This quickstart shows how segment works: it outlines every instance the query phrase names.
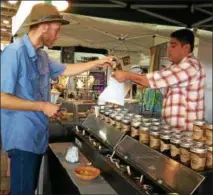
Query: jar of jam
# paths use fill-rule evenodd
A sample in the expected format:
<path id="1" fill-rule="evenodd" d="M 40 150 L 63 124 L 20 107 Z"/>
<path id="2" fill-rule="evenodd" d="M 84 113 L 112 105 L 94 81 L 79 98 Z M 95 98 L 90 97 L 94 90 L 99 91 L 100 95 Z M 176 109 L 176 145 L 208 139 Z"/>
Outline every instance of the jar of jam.
<path id="1" fill-rule="evenodd" d="M 121 131 L 124 132 L 129 132 L 131 129 L 130 125 L 131 123 L 130 119 L 126 118 L 123 118 L 122 120 L 121 127 Z"/>
<path id="2" fill-rule="evenodd" d="M 193 140 L 198 141 L 203 141 L 204 139 L 204 129 L 205 121 L 195 121 L 193 124 Z"/>
<path id="3" fill-rule="evenodd" d="M 161 129 L 160 132 L 162 134 L 170 134 L 171 136 L 171 129 L 165 130 L 167 129 Z"/>
<path id="4" fill-rule="evenodd" d="M 190 150 L 190 146 L 191 147 L 193 143 L 192 142 L 188 142 L 185 140 L 181 140 L 180 145 L 180 162 L 187 166 L 190 166 L 190 152 L 191 154 Z"/>
<path id="5" fill-rule="evenodd" d="M 104 116 L 105 114 L 104 119 L 105 123 L 109 123 L 109 118 L 110 120 L 109 116 L 110 112 L 109 111 L 105 111 Z"/>
<path id="6" fill-rule="evenodd" d="M 109 115 L 110 119 L 110 123 L 113 127 L 114 126 L 116 121 L 115 120 L 116 114 L 117 113 L 113 112 Z"/>
<path id="7" fill-rule="evenodd" d="M 205 127 L 205 144 L 211 147 L 212 146 L 213 146 L 212 141 L 213 137 L 212 139 L 213 129 L 212 130 L 213 126 L 212 124 L 207 124 Z"/>
<path id="8" fill-rule="evenodd" d="M 192 138 L 193 136 L 193 131 L 182 131 L 181 133 L 181 137 L 187 137 Z"/>
<path id="9" fill-rule="evenodd" d="M 190 148 L 191 154 L 191 168 L 196 171 L 203 171 L 205 167 L 206 159 L 206 155 L 207 151 L 205 147 L 195 147 L 194 145 Z"/>
<path id="10" fill-rule="evenodd" d="M 160 134 L 160 152 L 164 153 L 165 155 L 169 155 L 170 151 L 170 135 L 168 134 Z"/>
<path id="11" fill-rule="evenodd" d="M 139 133 L 140 133 L 139 139 L 140 143 L 144 144 L 149 145 L 149 140 L 150 142 L 149 135 L 149 127 L 142 125 L 139 127 L 140 131 Z"/>
<path id="12" fill-rule="evenodd" d="M 120 115 L 118 115 L 114 118 L 116 119 L 115 126 L 117 129 L 121 129 L 121 124 L 122 116 Z"/>
<path id="13" fill-rule="evenodd" d="M 213 155 L 212 151 L 213 147 L 211 146 L 206 146 L 207 151 L 206 160 L 206 168 L 208 169 L 212 169 L 213 168 L 212 163 L 213 163 L 212 160 L 212 155 Z"/>
<path id="14" fill-rule="evenodd" d="M 175 138 L 181 139 L 181 137 L 182 137 L 180 132 L 178 133 L 172 133 L 172 137 L 177 137 Z"/>
<path id="15" fill-rule="evenodd" d="M 150 136 L 150 147 L 156 150 L 160 150 L 160 135 L 159 131 L 153 131 L 153 130 L 149 132 Z"/>
<path id="16" fill-rule="evenodd" d="M 171 137 L 170 142 L 170 155 L 173 159 L 178 160 L 180 159 L 180 141 L 182 140 L 178 139 L 172 139 Z"/>
<path id="17" fill-rule="evenodd" d="M 132 120 L 131 125 L 131 135 L 130 133 L 131 137 L 138 139 L 139 137 L 139 128 L 141 124 L 141 121 L 136 120 Z"/>

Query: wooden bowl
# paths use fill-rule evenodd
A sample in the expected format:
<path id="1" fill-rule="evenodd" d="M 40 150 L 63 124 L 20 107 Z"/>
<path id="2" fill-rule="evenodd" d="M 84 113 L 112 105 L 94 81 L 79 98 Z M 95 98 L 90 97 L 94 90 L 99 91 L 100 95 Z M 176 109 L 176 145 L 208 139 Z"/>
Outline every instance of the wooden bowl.
<path id="1" fill-rule="evenodd" d="M 89 166 L 84 166 L 76 168 L 73 169 L 74 173 L 78 178 L 82 180 L 89 181 L 96 179 L 100 174 L 100 170 L 96 168 Z"/>

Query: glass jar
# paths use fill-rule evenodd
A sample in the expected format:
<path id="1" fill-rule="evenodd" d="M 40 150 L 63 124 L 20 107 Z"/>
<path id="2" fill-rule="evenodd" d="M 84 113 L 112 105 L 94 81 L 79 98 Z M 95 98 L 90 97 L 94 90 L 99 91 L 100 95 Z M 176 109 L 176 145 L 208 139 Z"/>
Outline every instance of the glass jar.
<path id="1" fill-rule="evenodd" d="M 161 152 L 166 155 L 169 155 L 170 151 L 170 135 L 168 134 L 160 134 L 160 152 Z"/>
<path id="2" fill-rule="evenodd" d="M 188 142 L 185 140 L 181 140 L 180 145 L 180 162 L 187 166 L 190 166 L 190 148 L 193 144 L 192 142 Z"/>
<path id="3" fill-rule="evenodd" d="M 182 140 L 178 139 L 172 139 L 171 137 L 170 142 L 170 155 L 173 159 L 178 160 L 180 159 L 180 141 Z"/>
<path id="4" fill-rule="evenodd" d="M 113 127 L 115 125 L 116 121 L 115 120 L 116 114 L 117 113 L 113 112 L 109 115 L 110 119 L 110 123 Z"/>
<path id="5" fill-rule="evenodd" d="M 121 129 L 121 124 L 122 116 L 120 115 L 118 115 L 114 118 L 116 119 L 115 126 L 117 129 Z"/>
<path id="6" fill-rule="evenodd" d="M 130 133 L 131 137 L 138 139 L 139 137 L 139 128 L 141 124 L 141 121 L 136 120 L 132 120 L 131 125 L 131 135 Z"/>
<path id="7" fill-rule="evenodd" d="M 207 151 L 205 147 L 200 148 L 193 146 L 190 148 L 191 154 L 191 168 L 196 171 L 203 171 L 205 167 L 206 157 L 206 155 Z"/>
<path id="8" fill-rule="evenodd" d="M 213 129 L 212 130 L 213 126 L 212 124 L 207 124 L 205 127 L 205 144 L 211 147 L 212 146 L 213 146 L 212 141 L 213 137 L 212 139 Z"/>
<path id="9" fill-rule="evenodd" d="M 174 137 L 180 139 L 181 139 L 182 136 L 180 132 L 178 133 L 172 133 L 172 137 Z"/>
<path id="10" fill-rule="evenodd" d="M 100 110 L 99 118 L 102 120 L 104 120 L 104 114 L 105 110 L 103 109 Z"/>
<path id="11" fill-rule="evenodd" d="M 139 120 L 141 121 L 142 119 L 142 115 L 136 115 L 135 114 L 134 119 Z"/>
<path id="12" fill-rule="evenodd" d="M 149 140 L 150 142 L 149 135 L 149 127 L 142 125 L 139 127 L 140 131 L 139 133 L 140 133 L 139 139 L 140 143 L 144 144 L 149 145 Z"/>
<path id="13" fill-rule="evenodd" d="M 128 113 L 127 115 L 128 117 L 133 118 L 134 117 L 134 113 Z"/>
<path id="14" fill-rule="evenodd" d="M 205 121 L 195 121 L 193 124 L 193 140 L 202 142 L 204 139 L 204 129 Z"/>
<path id="15" fill-rule="evenodd" d="M 105 115 L 104 119 L 105 123 L 109 123 L 110 118 L 109 117 L 110 112 L 109 111 L 105 111 L 104 115 Z"/>
<path id="16" fill-rule="evenodd" d="M 143 122 L 143 125 L 149 127 L 153 124 L 150 122 Z"/>
<path id="17" fill-rule="evenodd" d="M 131 128 L 130 123 L 131 125 L 131 121 L 129 119 L 125 118 L 122 119 L 121 127 L 121 131 L 124 132 L 129 132 Z"/>
<path id="18" fill-rule="evenodd" d="M 170 134 L 171 136 L 171 129 L 165 130 L 167 129 L 162 129 L 161 128 L 160 133 L 165 134 Z"/>
<path id="19" fill-rule="evenodd" d="M 181 137 L 186 137 L 193 138 L 193 131 L 182 131 L 181 133 Z"/>
<path id="20" fill-rule="evenodd" d="M 150 136 L 150 145 L 149 145 L 152 149 L 159 150 L 160 150 L 160 135 L 159 131 L 153 131 L 153 130 L 149 132 Z"/>
<path id="21" fill-rule="evenodd" d="M 212 169 L 213 168 L 212 163 L 213 163 L 212 160 L 212 155 L 213 155 L 212 151 L 213 147 L 212 146 L 210 147 L 211 146 L 206 146 L 207 151 L 206 160 L 206 168 L 208 169 Z"/>

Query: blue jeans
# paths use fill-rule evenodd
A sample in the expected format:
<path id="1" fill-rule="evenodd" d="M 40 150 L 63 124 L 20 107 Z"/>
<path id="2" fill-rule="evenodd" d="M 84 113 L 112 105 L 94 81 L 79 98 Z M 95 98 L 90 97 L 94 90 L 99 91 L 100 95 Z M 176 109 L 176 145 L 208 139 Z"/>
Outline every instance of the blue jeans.
<path id="1" fill-rule="evenodd" d="M 24 151 L 17 149 L 13 149 L 8 151 L 8 155 L 11 160 L 10 169 L 11 167 L 11 195 L 33 195 L 37 186 L 39 176 L 39 172 L 42 158 L 43 155 L 36 154 L 31 152 Z"/>

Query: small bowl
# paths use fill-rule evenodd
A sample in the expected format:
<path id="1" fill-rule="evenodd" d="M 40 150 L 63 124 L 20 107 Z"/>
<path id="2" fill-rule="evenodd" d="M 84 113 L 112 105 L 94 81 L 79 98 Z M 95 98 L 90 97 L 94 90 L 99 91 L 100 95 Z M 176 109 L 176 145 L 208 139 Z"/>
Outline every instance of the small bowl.
<path id="1" fill-rule="evenodd" d="M 74 168 L 73 171 L 76 176 L 80 179 L 82 180 L 89 181 L 96 179 L 100 174 L 100 170 L 96 168 L 89 166 L 81 166 L 83 167 Z"/>

